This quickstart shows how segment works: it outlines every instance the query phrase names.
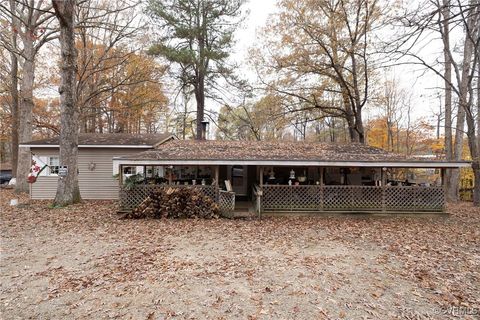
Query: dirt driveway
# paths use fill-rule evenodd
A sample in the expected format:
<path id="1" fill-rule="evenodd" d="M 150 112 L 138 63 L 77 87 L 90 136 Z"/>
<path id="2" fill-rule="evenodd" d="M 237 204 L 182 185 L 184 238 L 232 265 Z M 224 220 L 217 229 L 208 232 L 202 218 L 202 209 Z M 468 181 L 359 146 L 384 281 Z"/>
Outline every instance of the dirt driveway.
<path id="1" fill-rule="evenodd" d="M 357 216 L 267 218 L 260 220 L 118 220 L 114 202 L 88 202 L 63 209 L 50 209 L 47 202 L 35 202 L 23 208 L 12 208 L 7 205 L 12 195 L 9 191 L 1 190 L 1 209 L 0 311 L 2 319 L 170 319 L 400 319 L 404 318 L 429 319 L 478 319 L 480 312 L 480 211 L 467 204 L 452 206 L 450 216 L 395 217 Z"/>

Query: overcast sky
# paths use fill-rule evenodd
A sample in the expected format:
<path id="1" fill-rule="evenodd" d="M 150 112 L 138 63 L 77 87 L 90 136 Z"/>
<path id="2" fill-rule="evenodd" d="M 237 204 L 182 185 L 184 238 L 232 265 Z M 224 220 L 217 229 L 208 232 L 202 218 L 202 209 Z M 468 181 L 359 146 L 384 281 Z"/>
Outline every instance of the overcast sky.
<path id="1" fill-rule="evenodd" d="M 433 111 L 438 111 L 439 100 L 437 95 L 438 89 L 442 84 L 439 78 L 428 72 L 425 74 L 425 69 L 415 66 L 404 66 L 393 68 L 391 72 L 401 83 L 404 88 L 413 92 L 413 118 L 426 117 L 433 120 Z M 275 13 L 276 7 L 276 0 L 249 0 L 245 6 L 250 12 L 242 27 L 236 31 L 236 41 L 234 57 L 235 61 L 245 63 L 248 58 L 248 49 L 255 45 L 257 39 L 257 35 L 268 21 L 269 16 Z M 431 43 L 428 45 L 418 49 L 428 56 L 435 56 L 440 48 Z M 242 74 L 250 79 L 255 79 L 253 72 L 247 68 L 243 68 Z"/>

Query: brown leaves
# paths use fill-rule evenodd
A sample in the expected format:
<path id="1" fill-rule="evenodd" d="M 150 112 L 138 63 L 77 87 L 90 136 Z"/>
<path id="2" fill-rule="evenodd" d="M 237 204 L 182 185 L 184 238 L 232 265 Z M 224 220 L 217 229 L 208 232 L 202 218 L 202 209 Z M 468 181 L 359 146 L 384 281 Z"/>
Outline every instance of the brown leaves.
<path id="1" fill-rule="evenodd" d="M 0 299 L 5 317 L 62 318 L 192 318 L 311 319 L 343 318 L 348 319 L 377 318 L 392 319 L 405 317 L 435 319 L 432 313 L 437 305 L 479 307 L 480 210 L 465 204 L 456 205 L 448 218 L 440 215 L 378 217 L 358 215 L 266 218 L 258 220 L 118 220 L 114 202 L 91 201 L 61 209 L 48 209 L 48 202 L 35 201 L 23 208 L 8 207 L 10 193 L 1 190 L 1 222 L 2 246 Z M 52 308 L 57 305 L 65 305 L 64 310 Z"/>

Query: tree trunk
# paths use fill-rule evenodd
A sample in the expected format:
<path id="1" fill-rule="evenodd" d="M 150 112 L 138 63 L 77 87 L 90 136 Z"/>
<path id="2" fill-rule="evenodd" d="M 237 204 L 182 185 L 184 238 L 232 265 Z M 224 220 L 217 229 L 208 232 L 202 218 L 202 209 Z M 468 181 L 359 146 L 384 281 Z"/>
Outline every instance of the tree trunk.
<path id="1" fill-rule="evenodd" d="M 405 132 L 405 140 L 406 154 L 409 155 L 410 155 L 411 151 L 410 146 L 410 142 L 411 116 L 411 108 L 412 107 L 408 106 L 407 115 L 407 120 Z"/>
<path id="2" fill-rule="evenodd" d="M 454 155 L 452 160 L 460 161 L 462 157 L 463 147 L 463 139 L 465 123 L 465 110 L 461 103 L 458 107 L 457 120 L 455 132 Z M 458 201 L 459 197 L 459 184 L 460 172 L 458 168 L 456 169 L 451 169 L 450 184 L 447 190 L 447 198 L 451 201 Z"/>
<path id="3" fill-rule="evenodd" d="M 11 159 L 12 167 L 12 176 L 15 177 L 17 176 L 17 169 L 19 146 L 19 134 L 18 130 L 19 122 L 19 104 L 18 81 L 18 61 L 17 54 L 11 51 L 11 73 L 10 71 L 11 79 L 11 84 L 10 91 L 12 100 L 11 109 L 12 118 L 11 131 L 11 149 L 12 155 Z M 15 50 L 17 47 L 17 33 L 15 30 L 11 30 L 12 35 L 11 36 L 12 46 Z M 15 2 L 12 0 L 10 0 L 10 8 L 12 12 L 15 12 Z M 17 20 L 12 15 L 12 26 L 17 26 Z"/>
<path id="4" fill-rule="evenodd" d="M 478 58 L 477 65 L 477 89 L 476 87 L 477 93 L 477 103 L 476 107 L 477 121 L 477 130 L 480 130 L 480 47 L 478 47 L 477 50 L 477 60 Z M 477 131 L 477 149 L 480 150 L 480 135 Z M 479 183 L 480 185 L 480 180 Z"/>
<path id="5" fill-rule="evenodd" d="M 183 97 L 184 111 L 182 119 L 182 137 L 184 141 L 186 138 L 186 133 L 187 127 L 186 129 L 187 123 L 188 107 L 188 103 L 186 99 L 186 94 L 184 91 Z"/>
<path id="6" fill-rule="evenodd" d="M 474 179 L 473 198 L 473 202 L 474 206 L 480 206 L 480 188 L 476 186 L 478 185 L 477 181 L 480 181 L 480 163 L 477 161 L 476 161 L 472 163 L 472 166 L 474 175 Z"/>
<path id="7" fill-rule="evenodd" d="M 472 167 L 474 175 L 473 202 L 474 206 L 480 206 L 480 140 L 479 126 L 480 122 L 480 115 L 478 115 L 478 111 L 480 111 L 480 78 L 477 78 L 477 106 L 470 105 L 471 110 L 476 109 L 477 114 L 475 119 L 474 113 L 470 113 L 467 118 L 468 132 L 467 131 L 468 136 L 469 144 L 472 160 Z M 473 102 L 473 90 L 471 90 L 471 97 L 470 101 Z M 478 65 L 478 74 L 480 77 L 480 62 Z"/>
<path id="8" fill-rule="evenodd" d="M 453 160 L 453 150 L 452 127 L 452 62 L 450 52 L 450 40 L 449 42 L 450 30 L 449 26 L 450 20 L 450 0 L 443 0 L 443 8 L 441 12 L 443 21 L 440 26 L 442 29 L 443 52 L 445 63 L 444 71 L 445 99 L 444 103 L 445 107 L 445 148 L 446 160 L 449 161 Z M 447 185 L 447 201 L 456 201 L 456 194 L 453 193 L 454 189 L 451 170 L 447 169 L 445 173 L 445 177 Z"/>
<path id="9" fill-rule="evenodd" d="M 19 146 L 19 141 L 18 128 L 19 120 L 18 114 L 19 108 L 18 85 L 18 63 L 16 55 L 12 53 L 11 56 L 12 61 L 11 78 L 11 95 L 12 99 L 11 110 L 12 117 L 11 132 L 11 150 L 12 154 L 11 158 L 12 168 L 12 174 L 15 178 L 17 174 L 17 169 Z"/>
<path id="10" fill-rule="evenodd" d="M 60 166 L 67 166 L 68 171 L 66 176 L 59 176 L 56 196 L 54 201 L 54 205 L 59 206 L 64 206 L 81 201 L 78 180 L 78 112 L 76 102 L 76 59 L 77 53 L 75 45 L 74 23 L 76 3 L 76 0 L 53 0 L 53 4 L 55 12 L 60 24 L 60 43 L 62 60 L 61 67 L 61 82 L 59 90 L 60 94 L 61 121 L 60 140 L 59 144 L 60 150 Z"/>
<path id="11" fill-rule="evenodd" d="M 361 111 L 361 109 L 357 107 L 357 111 L 355 117 L 355 128 L 358 138 L 358 142 L 365 144 L 365 138 L 363 122 Z"/>
<path id="12" fill-rule="evenodd" d="M 479 132 L 480 128 L 477 126 L 479 119 L 475 113 L 478 109 L 479 101 L 477 100 L 477 106 L 474 106 L 474 89 L 472 80 L 476 72 L 477 64 L 480 64 L 480 48 L 475 47 L 476 44 L 473 39 L 480 39 L 480 23 L 477 18 L 472 18 L 472 16 L 478 17 L 480 13 L 480 8 L 476 6 L 476 10 L 470 14 L 468 22 L 468 30 L 471 35 L 466 37 L 465 42 L 464 58 L 462 72 L 462 80 L 460 88 L 460 102 L 466 111 L 467 131 L 468 140 L 472 162 L 472 168 L 474 173 L 473 206 L 480 206 L 480 182 L 480 167 L 480 147 L 479 142 L 480 136 Z M 478 92 L 480 79 L 477 77 L 477 99 L 480 97 L 480 92 Z M 480 75 L 480 66 L 478 66 L 479 70 Z M 473 59 L 473 67 L 471 64 Z"/>
<path id="13" fill-rule="evenodd" d="M 474 44 L 468 34 L 466 34 L 463 52 L 463 56 L 461 77 L 459 85 L 459 104 L 458 109 L 454 148 L 454 160 L 458 161 L 462 159 L 464 129 L 467 110 L 469 111 L 468 118 L 468 136 L 470 147 L 472 147 L 470 139 L 475 139 L 475 143 L 476 145 L 474 122 L 472 115 L 471 101 L 469 101 L 468 96 L 471 84 L 470 77 L 472 57 L 474 53 Z M 459 169 L 452 170 L 451 183 L 449 190 L 450 195 L 454 200 L 458 200 L 459 190 Z M 473 14 L 468 19 L 467 26 L 469 26 L 469 30 L 475 30 L 476 20 L 477 16 Z M 474 147 L 475 150 L 470 150 L 472 153 L 472 158 L 475 162 L 479 160 L 474 157 L 478 155 L 474 151 L 478 148 Z"/>
<path id="14" fill-rule="evenodd" d="M 342 90 L 342 101 L 344 106 L 345 114 L 345 118 L 348 128 L 349 135 L 351 143 L 352 142 L 359 142 L 360 139 L 355 125 L 356 121 L 355 116 L 352 110 L 351 101 L 349 98 L 348 93 L 347 95 L 346 90 Z"/>
<path id="15" fill-rule="evenodd" d="M 20 92 L 18 137 L 20 143 L 32 141 L 32 134 L 33 126 L 32 122 L 33 118 L 33 110 L 34 104 L 33 99 L 33 95 L 35 64 L 35 50 L 33 44 L 33 40 L 27 35 L 22 39 L 24 47 L 23 54 L 25 59 L 23 65 L 22 72 L 22 76 L 20 84 Z M 23 147 L 19 149 L 18 155 L 16 191 L 19 192 L 28 192 L 29 190 L 27 179 L 31 166 L 31 157 L 30 148 Z"/>
<path id="16" fill-rule="evenodd" d="M 202 123 L 204 120 L 205 92 L 204 94 L 204 79 L 203 74 L 199 75 L 197 86 L 196 84 L 195 89 L 195 94 L 197 107 L 196 114 L 196 134 L 195 139 L 198 140 L 203 140 L 207 138 L 205 137 L 204 136 L 203 131 L 203 127 Z"/>

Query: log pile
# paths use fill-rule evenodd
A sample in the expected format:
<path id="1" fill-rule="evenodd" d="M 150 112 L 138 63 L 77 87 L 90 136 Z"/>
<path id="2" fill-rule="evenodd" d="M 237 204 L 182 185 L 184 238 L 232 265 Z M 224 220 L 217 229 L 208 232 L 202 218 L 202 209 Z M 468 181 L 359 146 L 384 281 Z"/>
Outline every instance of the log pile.
<path id="1" fill-rule="evenodd" d="M 170 188 L 166 189 L 155 190 L 130 213 L 126 214 L 123 218 L 137 219 L 144 218 L 201 218 L 206 219 L 219 218 L 219 209 L 218 204 L 209 197 L 203 194 L 200 190 L 193 188 Z"/>

